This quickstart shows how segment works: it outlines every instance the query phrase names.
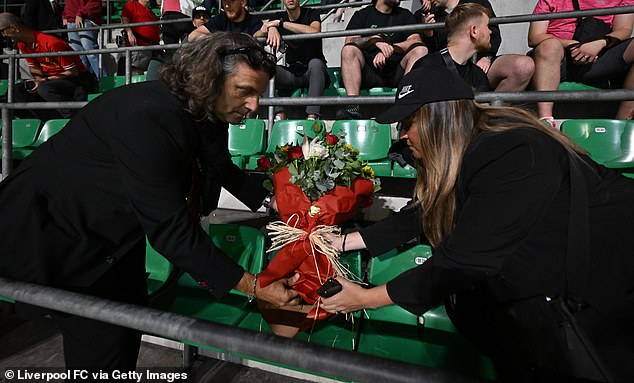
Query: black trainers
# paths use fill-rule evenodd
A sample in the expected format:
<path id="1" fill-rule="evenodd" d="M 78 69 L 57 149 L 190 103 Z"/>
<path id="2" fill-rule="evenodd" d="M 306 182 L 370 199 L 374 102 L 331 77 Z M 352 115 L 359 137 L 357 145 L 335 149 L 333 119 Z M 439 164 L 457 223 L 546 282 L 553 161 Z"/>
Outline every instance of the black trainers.
<path id="1" fill-rule="evenodd" d="M 361 115 L 359 109 L 359 105 L 349 105 L 345 108 L 341 109 L 339 109 L 336 114 L 336 119 L 341 120 L 350 120 L 361 119 Z"/>

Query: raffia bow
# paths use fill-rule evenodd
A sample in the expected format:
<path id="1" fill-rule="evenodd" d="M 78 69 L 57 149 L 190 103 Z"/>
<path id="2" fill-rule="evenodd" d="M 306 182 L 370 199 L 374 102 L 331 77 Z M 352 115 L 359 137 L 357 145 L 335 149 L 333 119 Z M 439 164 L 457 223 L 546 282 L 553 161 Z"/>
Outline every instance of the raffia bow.
<path id="1" fill-rule="evenodd" d="M 266 225 L 267 230 L 269 230 L 272 243 L 267 252 L 278 250 L 285 246 L 297 241 L 301 241 L 307 238 L 310 245 L 311 253 L 316 262 L 315 251 L 324 254 L 337 275 L 353 280 L 358 278 L 344 265 L 339 260 L 339 252 L 326 237 L 326 235 L 339 235 L 341 231 L 340 227 L 336 226 L 318 225 L 314 227 L 308 232 L 295 226 L 288 224 L 294 220 L 296 225 L 299 220 L 299 215 L 293 214 L 287 222 L 279 221 L 275 221 Z M 319 280 L 323 281 L 318 268 L 316 263 L 316 269 Z"/>

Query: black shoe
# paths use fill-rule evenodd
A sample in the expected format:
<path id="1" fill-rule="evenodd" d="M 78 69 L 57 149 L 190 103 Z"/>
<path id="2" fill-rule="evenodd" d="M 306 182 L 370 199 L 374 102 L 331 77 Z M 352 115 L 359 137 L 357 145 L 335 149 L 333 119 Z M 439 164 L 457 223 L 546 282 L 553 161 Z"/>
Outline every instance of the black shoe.
<path id="1" fill-rule="evenodd" d="M 359 105 L 350 105 L 344 109 L 339 109 L 336 114 L 336 119 L 339 120 L 352 120 L 361 119 L 362 117 L 359 110 Z"/>

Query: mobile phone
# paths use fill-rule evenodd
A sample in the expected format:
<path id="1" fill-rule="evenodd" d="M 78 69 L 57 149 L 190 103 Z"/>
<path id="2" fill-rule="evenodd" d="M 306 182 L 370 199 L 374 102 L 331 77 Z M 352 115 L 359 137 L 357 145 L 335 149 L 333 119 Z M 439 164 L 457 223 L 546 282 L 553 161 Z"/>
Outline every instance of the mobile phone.
<path id="1" fill-rule="evenodd" d="M 317 290 L 317 294 L 322 297 L 327 298 L 332 296 L 338 293 L 342 290 L 342 286 L 335 278 L 330 278 Z"/>
<path id="2" fill-rule="evenodd" d="M 33 80 L 27 80 L 23 82 L 24 86 L 27 91 L 32 91 L 36 86 L 36 82 Z"/>

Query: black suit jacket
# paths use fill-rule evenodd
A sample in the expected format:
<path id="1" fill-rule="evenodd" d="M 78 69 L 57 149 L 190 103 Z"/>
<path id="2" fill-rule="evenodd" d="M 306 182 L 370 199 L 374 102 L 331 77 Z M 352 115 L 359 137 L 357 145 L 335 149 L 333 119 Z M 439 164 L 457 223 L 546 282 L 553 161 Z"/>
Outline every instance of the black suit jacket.
<path id="1" fill-rule="evenodd" d="M 228 125 L 196 122 L 164 84 L 157 81 L 121 87 L 106 93 L 79 111 L 62 131 L 37 150 L 7 179 L 0 184 L 0 232 L 4 233 L 0 246 L 0 275 L 28 281 L 64 287 L 84 287 L 90 285 L 124 257 L 145 257 L 143 244 L 145 234 L 153 246 L 173 263 L 207 285 L 213 295 L 220 297 L 233 287 L 243 275 L 243 269 L 215 248 L 206 233 L 189 213 L 186 198 L 191 188 L 193 161 L 197 156 L 206 175 L 204 180 L 207 211 L 215 206 L 221 185 L 253 209 L 257 208 L 267 192 L 256 179 L 247 176 L 231 163 L 227 145 Z"/>
<path id="2" fill-rule="evenodd" d="M 22 18 L 25 24 L 30 26 L 35 29 L 41 31 L 56 29 L 60 29 L 62 26 L 61 12 L 58 6 L 54 9 L 49 0 L 25 0 L 24 7 L 22 13 Z M 62 38 L 66 39 L 65 34 Z"/>
<path id="3" fill-rule="evenodd" d="M 434 251 L 432 257 L 425 263 L 402 274 L 387 284 L 388 293 L 394 302 L 412 312 L 420 314 L 438 305 L 450 295 L 479 284 L 489 292 L 491 302 L 498 303 L 537 295 L 560 296 L 565 290 L 565 263 L 570 202 L 568 154 L 559 143 L 537 130 L 524 128 L 496 134 L 488 133 L 476 138 L 466 151 L 457 185 L 457 217 L 454 229 Z M 589 209 L 591 272 L 586 290 L 586 300 L 596 307 L 608 308 L 634 293 L 634 237 L 630 234 L 634 228 L 634 182 L 585 158 L 590 165 L 584 169 L 589 191 Z M 418 227 L 416 213 L 409 211 L 393 219 L 401 222 L 397 224 L 387 223 L 403 230 L 391 236 L 383 234 L 383 242 L 370 240 L 370 245 L 386 249 L 391 239 L 393 248 L 400 240 L 412 238 Z M 364 235 L 365 241 L 372 236 L 371 232 Z"/>

